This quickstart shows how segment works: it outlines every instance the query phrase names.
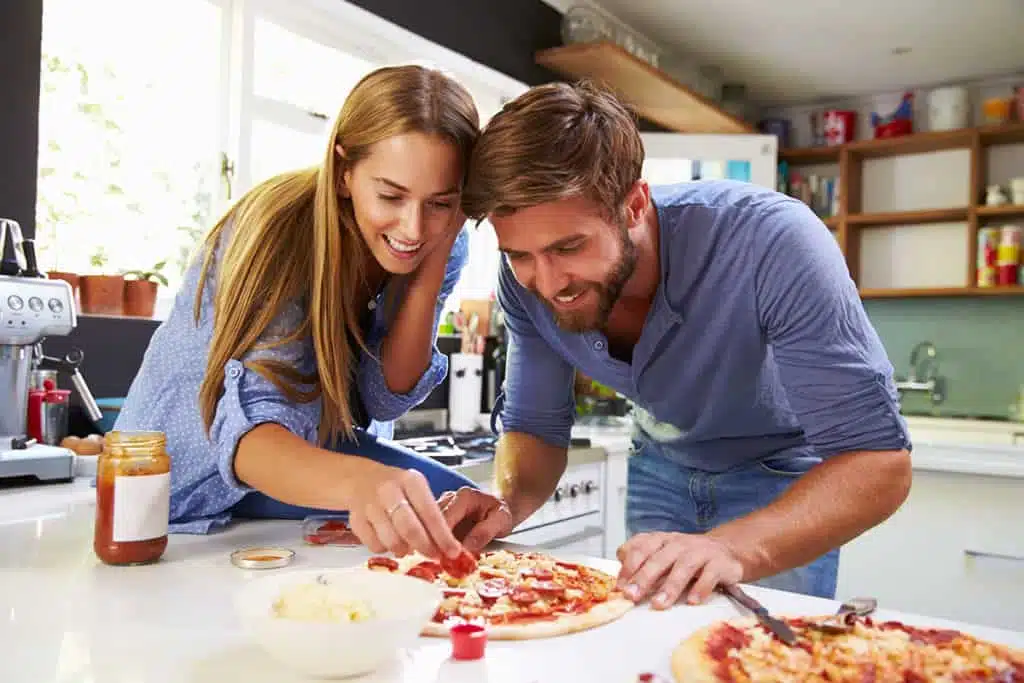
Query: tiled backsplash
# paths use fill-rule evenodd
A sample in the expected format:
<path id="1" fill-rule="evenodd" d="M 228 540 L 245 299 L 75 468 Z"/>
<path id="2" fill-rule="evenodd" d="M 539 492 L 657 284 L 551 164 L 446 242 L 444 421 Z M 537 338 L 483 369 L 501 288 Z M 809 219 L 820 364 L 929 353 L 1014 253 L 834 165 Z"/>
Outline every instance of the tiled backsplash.
<path id="1" fill-rule="evenodd" d="M 1024 298 L 1011 297 L 999 298 L 972 297 L 951 299 L 901 299 L 865 301 L 865 307 L 885 346 L 898 376 L 907 376 L 912 348 L 920 341 L 931 341 L 938 349 L 938 374 L 946 378 L 946 400 L 935 408 L 925 394 L 908 393 L 903 396 L 904 413 L 932 413 L 944 416 L 969 416 L 1007 418 L 1011 405 L 1016 403 L 1020 387 L 1024 382 Z"/>

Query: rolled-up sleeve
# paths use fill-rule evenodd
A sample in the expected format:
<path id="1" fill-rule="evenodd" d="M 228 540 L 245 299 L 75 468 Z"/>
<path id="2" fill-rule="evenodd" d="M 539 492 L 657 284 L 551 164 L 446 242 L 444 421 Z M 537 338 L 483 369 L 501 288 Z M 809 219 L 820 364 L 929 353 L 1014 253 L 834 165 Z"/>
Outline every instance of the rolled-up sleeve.
<path id="1" fill-rule="evenodd" d="M 502 256 L 496 297 L 502 309 L 508 339 L 505 384 L 503 399 L 499 406 L 503 431 L 529 433 L 554 446 L 568 447 L 575 413 L 573 389 L 574 369 L 539 333 L 518 297 L 521 288 Z"/>
<path id="2" fill-rule="evenodd" d="M 413 388 L 405 393 L 397 393 L 390 390 L 387 384 L 379 357 L 385 333 L 381 331 L 367 339 L 368 353 L 362 351 L 358 371 L 358 384 L 360 395 L 369 416 L 375 420 L 385 422 L 396 419 L 424 401 L 427 397 L 446 377 L 448 370 L 448 357 L 434 345 L 429 364 Z M 455 287 L 468 258 L 469 240 L 468 228 L 464 227 L 454 243 L 447 263 L 445 275 L 434 310 L 433 335 L 435 339 L 445 304 Z"/>
<path id="3" fill-rule="evenodd" d="M 281 313 L 253 351 L 238 359 L 228 360 L 224 372 L 224 391 L 218 403 L 210 434 L 215 450 L 219 474 L 229 487 L 244 492 L 251 490 L 237 479 L 234 470 L 234 460 L 239 440 L 253 428 L 263 423 L 275 423 L 311 443 L 317 443 L 320 413 L 320 398 L 307 402 L 295 402 L 286 397 L 275 384 L 247 364 L 259 360 L 270 360 L 286 364 L 304 374 L 315 371 L 315 361 L 307 341 L 295 340 L 267 348 L 259 348 L 269 341 L 289 333 L 300 318 L 301 313 L 296 306 L 289 306 Z M 308 390 L 309 386 L 299 386 L 300 390 Z"/>
<path id="4" fill-rule="evenodd" d="M 899 399 L 893 379 L 893 369 L 882 344 L 867 315 L 837 243 L 817 217 L 801 202 L 783 201 L 764 215 L 754 244 L 756 301 L 759 317 L 789 403 L 811 444 L 822 457 L 859 450 L 882 451 L 912 448 L 905 420 L 900 414 Z"/>

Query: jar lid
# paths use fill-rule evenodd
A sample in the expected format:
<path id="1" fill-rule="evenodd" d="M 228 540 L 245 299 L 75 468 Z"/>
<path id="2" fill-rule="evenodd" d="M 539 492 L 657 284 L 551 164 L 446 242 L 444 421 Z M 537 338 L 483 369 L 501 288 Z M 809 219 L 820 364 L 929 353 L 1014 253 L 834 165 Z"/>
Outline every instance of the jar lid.
<path id="1" fill-rule="evenodd" d="M 234 551 L 231 555 L 231 562 L 237 567 L 245 569 L 268 569 L 284 567 L 291 563 L 295 554 L 292 550 L 281 547 L 248 547 Z"/>

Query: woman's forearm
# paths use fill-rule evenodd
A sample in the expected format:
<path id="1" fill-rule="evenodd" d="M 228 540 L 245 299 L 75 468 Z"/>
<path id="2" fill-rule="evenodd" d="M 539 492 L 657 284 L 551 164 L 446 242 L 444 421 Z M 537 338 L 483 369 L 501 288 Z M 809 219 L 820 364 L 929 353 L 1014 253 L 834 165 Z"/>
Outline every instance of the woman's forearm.
<path id="1" fill-rule="evenodd" d="M 283 503 L 305 507 L 339 510 L 347 510 L 351 508 L 352 494 L 366 477 L 367 470 L 385 466 L 363 457 L 329 451 L 315 446 L 278 424 L 266 423 L 257 426 L 244 435 L 238 444 L 234 462 L 235 475 L 240 481 Z"/>
<path id="2" fill-rule="evenodd" d="M 404 394 L 413 389 L 430 364 L 434 346 L 435 312 L 444 276 L 444 268 L 435 268 L 430 272 L 420 273 L 408 289 L 390 329 L 382 342 L 380 353 L 383 375 L 388 388 L 393 393 Z"/>

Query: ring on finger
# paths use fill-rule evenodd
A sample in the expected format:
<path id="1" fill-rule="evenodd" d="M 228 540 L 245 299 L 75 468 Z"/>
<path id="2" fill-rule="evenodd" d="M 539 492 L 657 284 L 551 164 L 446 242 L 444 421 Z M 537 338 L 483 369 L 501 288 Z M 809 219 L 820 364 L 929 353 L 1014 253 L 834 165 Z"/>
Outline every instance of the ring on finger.
<path id="1" fill-rule="evenodd" d="M 407 499 L 403 499 L 387 510 L 386 515 L 391 518 L 401 507 L 406 506 L 411 506 L 411 503 Z"/>

